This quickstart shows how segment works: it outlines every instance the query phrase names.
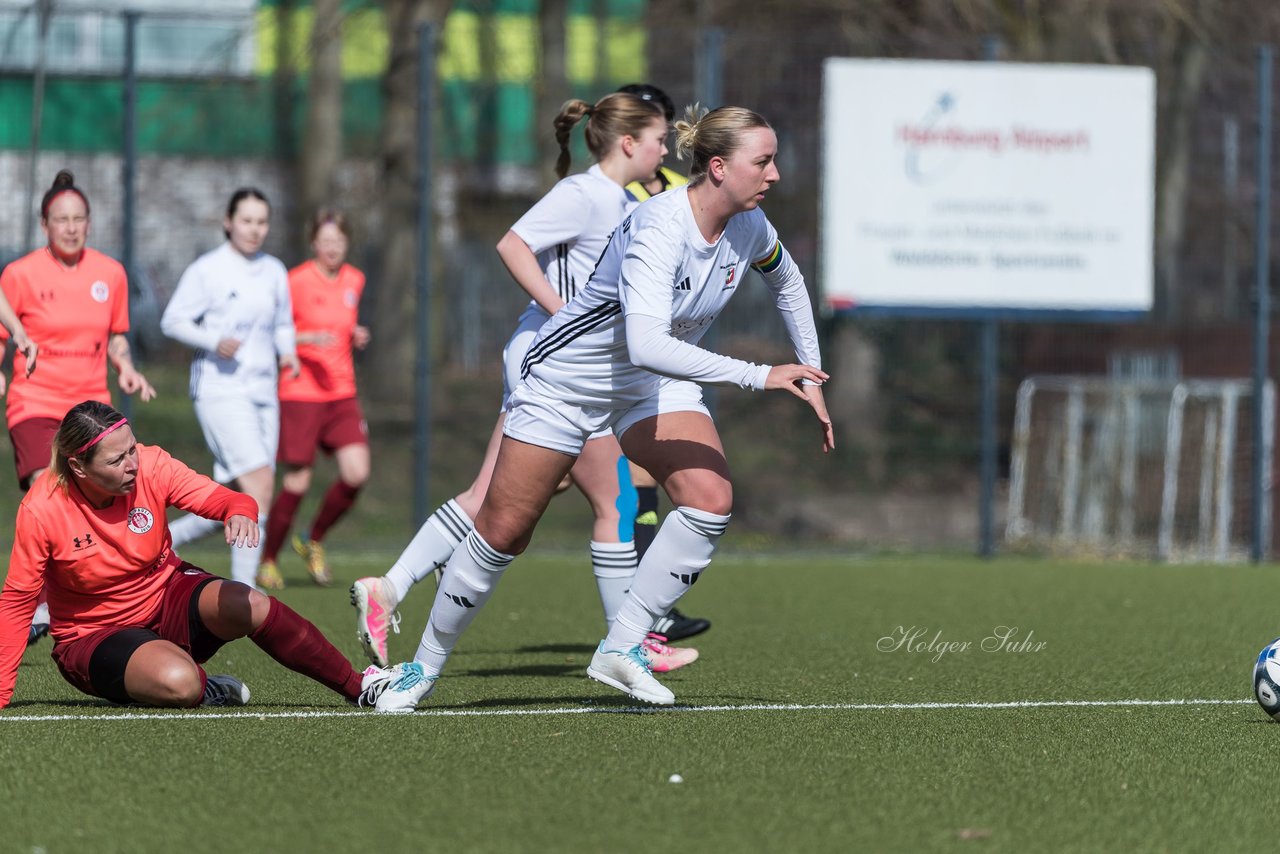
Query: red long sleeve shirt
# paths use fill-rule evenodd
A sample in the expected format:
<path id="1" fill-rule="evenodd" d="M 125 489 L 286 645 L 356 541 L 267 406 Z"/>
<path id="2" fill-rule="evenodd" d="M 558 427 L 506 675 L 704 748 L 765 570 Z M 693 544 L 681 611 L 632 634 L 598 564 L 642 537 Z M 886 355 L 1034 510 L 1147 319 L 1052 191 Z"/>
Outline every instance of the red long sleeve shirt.
<path id="1" fill-rule="evenodd" d="M 139 445 L 139 470 L 132 493 L 117 498 L 106 508 L 95 508 L 75 486 L 58 487 L 52 467 L 38 477 L 18 509 L 11 560 L 0 599 L 0 709 L 9 703 L 42 583 L 47 590 L 54 643 L 76 639 L 103 628 L 137 626 L 147 623 L 158 610 L 166 583 L 179 562 L 172 550 L 172 540 L 165 517 L 169 505 L 208 518 L 224 520 L 235 514 L 255 519 L 259 510 L 252 498 L 224 487 L 195 472 L 158 447 Z"/>

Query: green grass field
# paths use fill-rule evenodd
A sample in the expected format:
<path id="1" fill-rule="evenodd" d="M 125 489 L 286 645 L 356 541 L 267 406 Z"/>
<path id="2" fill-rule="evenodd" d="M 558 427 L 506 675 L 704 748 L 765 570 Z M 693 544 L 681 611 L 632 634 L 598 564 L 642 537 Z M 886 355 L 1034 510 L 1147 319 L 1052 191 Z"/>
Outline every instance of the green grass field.
<path id="1" fill-rule="evenodd" d="M 644 712 L 583 675 L 602 624 L 585 554 L 534 552 L 517 563 L 462 643 L 432 699 L 414 716 L 387 717 L 352 709 L 320 687 L 275 665 L 248 640 L 230 645 L 209 666 L 243 677 L 254 693 L 246 709 L 159 712 L 113 707 L 79 695 L 58 677 L 45 640 L 24 659 L 14 704 L 0 714 L 0 851 L 466 851 L 1257 850 L 1275 838 L 1270 821 L 1256 804 L 1272 790 L 1269 760 L 1280 732 L 1248 698 L 1252 657 L 1280 628 L 1272 601 L 1275 568 L 1083 564 L 1010 557 L 987 563 L 960 557 L 735 556 L 731 545 L 686 601 L 688 611 L 713 618 L 714 628 L 696 641 L 702 660 L 666 678 L 681 706 Z M 384 568 L 395 555 L 342 548 L 333 555 L 339 585 L 323 591 L 308 584 L 297 561 L 285 559 L 286 601 L 316 622 L 356 662 L 361 660 L 344 582 Z M 403 605 L 404 632 L 393 637 L 392 656 L 411 657 L 435 586 L 429 581 Z M 209 545 L 186 556 L 225 573 L 225 553 Z"/>

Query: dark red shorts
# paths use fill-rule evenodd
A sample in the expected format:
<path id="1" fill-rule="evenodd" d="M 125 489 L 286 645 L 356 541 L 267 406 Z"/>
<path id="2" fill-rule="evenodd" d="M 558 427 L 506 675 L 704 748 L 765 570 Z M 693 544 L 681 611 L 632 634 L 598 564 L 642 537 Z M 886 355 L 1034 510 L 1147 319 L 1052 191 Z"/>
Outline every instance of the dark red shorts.
<path id="1" fill-rule="evenodd" d="M 20 487 L 24 490 L 29 488 L 32 474 L 50 465 L 53 441 L 60 424 L 59 419 L 36 417 L 19 422 L 10 427 L 9 432 L 14 453 L 17 476 Z"/>
<path id="2" fill-rule="evenodd" d="M 173 643 L 183 649 L 198 663 L 204 663 L 227 642 L 213 635 L 200 620 L 198 608 L 199 594 L 205 585 L 222 579 L 184 562 L 176 567 L 164 591 L 160 606 L 152 620 L 143 625 L 104 628 L 75 640 L 55 643 L 52 656 L 63 676 L 69 683 L 84 693 L 121 703 L 131 702 L 124 688 L 124 672 L 129 658 L 138 647 L 151 640 L 162 639 Z"/>
<path id="3" fill-rule="evenodd" d="M 335 401 L 321 402 L 294 401 L 284 400 L 280 402 L 280 432 L 277 462 L 293 466 L 308 467 L 313 463 L 317 447 L 329 455 L 345 446 L 369 443 L 367 426 L 359 401 L 355 397 Z"/>

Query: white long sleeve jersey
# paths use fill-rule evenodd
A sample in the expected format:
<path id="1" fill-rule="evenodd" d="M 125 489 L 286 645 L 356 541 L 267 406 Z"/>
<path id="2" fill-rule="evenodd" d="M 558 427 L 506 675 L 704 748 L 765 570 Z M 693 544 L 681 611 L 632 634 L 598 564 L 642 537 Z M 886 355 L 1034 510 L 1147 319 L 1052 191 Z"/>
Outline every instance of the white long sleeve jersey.
<path id="1" fill-rule="evenodd" d="M 697 228 L 685 186 L 646 200 L 615 230 L 585 288 L 545 324 L 525 357 L 524 374 L 529 381 L 545 385 L 581 404 L 611 407 L 644 399 L 655 391 L 659 376 L 755 389 L 763 388 L 771 365 L 758 365 L 707 351 L 696 345 L 740 285 L 749 265 L 760 271 L 771 290 L 800 363 L 821 367 L 815 323 L 803 278 L 763 212 L 758 209 L 734 215 L 717 241 L 708 244 Z"/>
<path id="2" fill-rule="evenodd" d="M 624 188 L 605 176 L 598 165 L 592 165 L 587 171 L 562 179 L 510 228 L 523 241 L 535 256 L 549 284 L 564 301 L 570 301 L 587 282 L 614 229 L 638 204 L 626 192 Z M 545 319 L 551 315 L 532 300 L 520 316 L 521 325 L 533 314 Z"/>
<path id="3" fill-rule="evenodd" d="M 193 399 L 246 396 L 258 403 L 276 399 L 278 358 L 297 350 L 286 267 L 276 258 L 262 252 L 249 259 L 226 243 L 198 258 L 186 269 L 161 318 L 161 328 L 165 335 L 195 349 L 190 376 L 190 394 Z M 215 352 L 220 340 L 234 338 L 241 342 L 236 354 L 230 359 L 220 358 Z"/>

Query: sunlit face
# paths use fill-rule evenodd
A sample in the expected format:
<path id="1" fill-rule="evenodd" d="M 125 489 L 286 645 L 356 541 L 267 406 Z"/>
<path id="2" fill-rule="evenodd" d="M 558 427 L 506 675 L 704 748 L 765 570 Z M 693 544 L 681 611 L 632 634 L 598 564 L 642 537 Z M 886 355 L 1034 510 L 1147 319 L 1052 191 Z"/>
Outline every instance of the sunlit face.
<path id="1" fill-rule="evenodd" d="M 668 152 L 667 143 L 670 128 L 664 117 L 656 117 L 633 141 L 631 163 L 634 173 L 629 180 L 647 180 L 655 176 Z"/>
<path id="2" fill-rule="evenodd" d="M 349 246 L 349 242 L 346 236 L 335 223 L 325 223 L 318 230 L 312 244 L 316 260 L 323 269 L 330 271 L 337 271 L 342 265 L 346 259 Z"/>
<path id="3" fill-rule="evenodd" d="M 78 262 L 85 248 L 89 229 L 89 214 L 84 200 L 75 192 L 65 191 L 55 197 L 50 203 L 46 215 L 41 221 L 42 227 L 47 237 L 50 250 L 61 260 L 72 265 Z"/>
<path id="4" fill-rule="evenodd" d="M 93 448 L 95 452 L 88 464 L 77 457 L 71 457 L 69 464 L 81 489 L 92 501 L 129 494 L 135 488 L 139 465 L 137 442 L 130 425 L 126 424 L 109 433 Z"/>
<path id="5" fill-rule="evenodd" d="M 712 168 L 721 170 L 721 190 L 729 196 L 737 210 L 744 211 L 758 207 L 773 184 L 781 179 L 776 166 L 777 144 L 776 135 L 772 129 L 761 127 L 743 131 L 739 147 L 727 158 L 712 158 Z M 719 167 L 715 167 L 715 161 L 719 161 Z"/>
<path id="6" fill-rule="evenodd" d="M 237 251 L 246 256 L 252 256 L 261 250 L 269 231 L 269 206 L 262 200 L 251 197 L 245 197 L 239 201 L 232 216 L 224 219 L 224 228 L 232 245 Z"/>

